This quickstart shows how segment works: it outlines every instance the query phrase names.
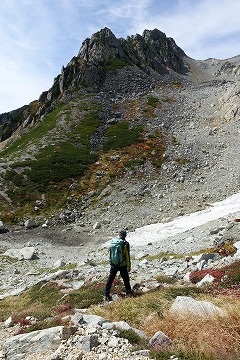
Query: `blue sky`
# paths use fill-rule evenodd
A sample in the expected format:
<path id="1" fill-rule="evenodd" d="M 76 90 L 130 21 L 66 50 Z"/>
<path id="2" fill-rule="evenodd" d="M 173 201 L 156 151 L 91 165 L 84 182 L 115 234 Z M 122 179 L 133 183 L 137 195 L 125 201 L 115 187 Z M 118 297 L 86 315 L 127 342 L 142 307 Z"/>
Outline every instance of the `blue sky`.
<path id="1" fill-rule="evenodd" d="M 205 59 L 211 57 L 222 59 L 229 58 L 240 54 L 240 23 L 239 19 L 240 9 L 240 0 L 234 0 L 36 0 L 0 0 L 0 7 L 0 113 L 10 111 L 26 104 L 39 97 L 41 93 L 51 87 L 54 77 L 60 73 L 62 66 L 67 64 L 73 56 L 77 55 L 83 40 L 105 27 L 109 27 L 117 37 L 124 37 L 138 33 L 142 34 L 143 30 L 157 28 L 176 41 L 186 54 L 195 59 Z"/>

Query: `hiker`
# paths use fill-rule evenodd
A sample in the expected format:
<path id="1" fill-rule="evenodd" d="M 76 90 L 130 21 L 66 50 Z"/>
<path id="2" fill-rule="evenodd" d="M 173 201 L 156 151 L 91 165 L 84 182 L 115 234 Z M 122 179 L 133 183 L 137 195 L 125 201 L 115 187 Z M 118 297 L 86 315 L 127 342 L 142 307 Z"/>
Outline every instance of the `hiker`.
<path id="1" fill-rule="evenodd" d="M 126 230 L 120 230 L 118 239 L 112 239 L 110 246 L 110 273 L 105 287 L 104 294 L 105 300 L 111 301 L 112 297 L 110 294 L 111 287 L 114 280 L 118 271 L 120 271 L 120 274 L 123 280 L 126 291 L 126 295 L 133 295 L 133 293 L 130 285 L 129 274 L 130 269 L 131 271 L 130 252 L 130 248 L 129 244 L 126 240 L 126 234 L 127 236 Z"/>

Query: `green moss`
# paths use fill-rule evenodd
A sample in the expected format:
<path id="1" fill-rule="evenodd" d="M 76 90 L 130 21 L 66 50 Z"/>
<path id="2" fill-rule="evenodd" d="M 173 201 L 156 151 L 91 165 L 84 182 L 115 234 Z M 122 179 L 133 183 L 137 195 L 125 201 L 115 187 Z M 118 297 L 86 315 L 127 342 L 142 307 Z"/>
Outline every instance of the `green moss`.
<path id="1" fill-rule="evenodd" d="M 56 284 L 52 283 L 48 283 L 45 285 L 40 283 L 34 286 L 27 291 L 29 298 L 28 305 L 38 302 L 44 303 L 48 308 L 55 306 L 62 296 L 62 295 L 59 289 Z"/>
<path id="2" fill-rule="evenodd" d="M 4 179 L 13 183 L 14 185 L 19 186 L 24 186 L 26 182 L 23 175 L 19 173 L 13 169 L 9 170 L 7 170 L 4 176 Z"/>

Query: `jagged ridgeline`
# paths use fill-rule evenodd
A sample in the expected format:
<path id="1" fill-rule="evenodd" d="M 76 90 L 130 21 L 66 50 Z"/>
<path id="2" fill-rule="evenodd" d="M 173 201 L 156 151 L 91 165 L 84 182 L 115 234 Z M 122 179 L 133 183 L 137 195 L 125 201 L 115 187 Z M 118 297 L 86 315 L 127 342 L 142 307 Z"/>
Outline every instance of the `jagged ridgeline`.
<path id="1" fill-rule="evenodd" d="M 173 40 L 157 29 L 151 31 L 145 30 L 142 34 L 118 39 L 109 29 L 105 28 L 84 41 L 77 56 L 73 58 L 55 79 L 51 88 L 40 95 L 39 99 L 16 110 L 0 115 L 0 139 L 2 166 L 2 185 L 0 210 L 2 218 L 11 216 L 12 220 L 24 214 L 29 214 L 37 208 L 40 214 L 45 214 L 64 205 L 70 207 L 72 203 L 86 206 L 86 197 L 89 192 L 97 194 L 109 183 L 131 171 L 136 176 L 141 176 L 141 169 L 148 162 L 157 172 L 163 161 L 162 155 L 171 139 L 154 120 L 160 111 L 165 111 L 168 104 L 175 100 L 157 94 L 158 87 L 180 87 L 182 79 L 187 72 L 185 60 L 187 56 L 176 44 Z"/>

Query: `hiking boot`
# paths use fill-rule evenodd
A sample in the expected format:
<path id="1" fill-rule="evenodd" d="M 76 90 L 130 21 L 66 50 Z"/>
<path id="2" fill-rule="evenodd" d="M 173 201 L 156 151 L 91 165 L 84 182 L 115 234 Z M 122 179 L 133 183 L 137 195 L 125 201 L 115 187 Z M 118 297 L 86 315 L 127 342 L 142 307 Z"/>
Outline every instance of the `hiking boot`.
<path id="1" fill-rule="evenodd" d="M 126 297 L 135 297 L 135 296 L 134 292 L 130 292 L 126 294 Z"/>
<path id="2" fill-rule="evenodd" d="M 111 295 L 106 295 L 105 297 L 104 295 L 104 300 L 107 301 L 112 301 L 113 299 Z"/>

